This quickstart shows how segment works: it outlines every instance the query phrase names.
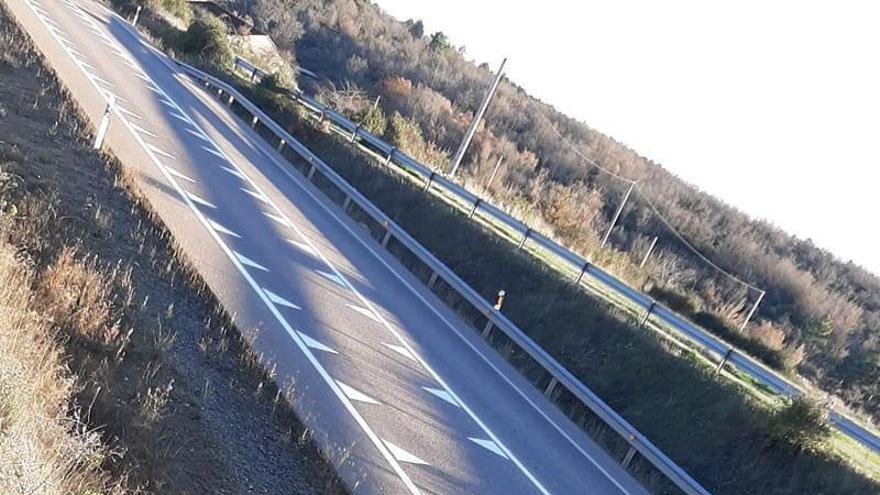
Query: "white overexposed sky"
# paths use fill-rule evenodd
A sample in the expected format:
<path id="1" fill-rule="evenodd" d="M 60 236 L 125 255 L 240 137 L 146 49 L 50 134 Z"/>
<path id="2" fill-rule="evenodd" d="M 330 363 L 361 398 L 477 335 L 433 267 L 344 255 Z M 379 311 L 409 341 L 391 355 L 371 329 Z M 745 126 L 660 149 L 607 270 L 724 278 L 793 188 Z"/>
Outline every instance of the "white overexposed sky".
<path id="1" fill-rule="evenodd" d="M 428 34 L 441 29 L 458 46 L 465 45 L 467 57 L 497 68 L 502 58 L 508 56 L 507 76 L 535 96 L 635 149 L 688 181 L 758 218 L 764 219 L 880 275 L 880 154 L 880 2 L 847 0 L 823 1 L 742 0 L 735 2 L 690 1 L 580 0 L 376 0 L 380 7 L 399 19 L 422 18 Z"/>

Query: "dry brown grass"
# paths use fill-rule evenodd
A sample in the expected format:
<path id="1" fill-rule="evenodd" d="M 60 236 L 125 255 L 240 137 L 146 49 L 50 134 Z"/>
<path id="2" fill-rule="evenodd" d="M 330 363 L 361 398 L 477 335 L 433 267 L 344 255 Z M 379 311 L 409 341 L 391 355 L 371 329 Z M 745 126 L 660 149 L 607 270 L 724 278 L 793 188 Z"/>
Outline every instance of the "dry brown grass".
<path id="1" fill-rule="evenodd" d="M 26 260 L 16 256 L 16 250 L 5 241 L 0 241 L 0 494 L 62 494 L 123 493 L 121 480 L 113 480 L 101 467 L 113 453 L 104 446 L 98 434 L 87 429 L 86 424 L 79 419 L 81 411 L 71 407 L 76 388 L 75 379 L 64 365 L 63 352 L 55 336 L 53 320 L 85 323 L 81 308 L 62 300 L 46 301 L 35 297 L 34 285 L 40 285 Z M 92 291 L 106 289 L 106 278 L 86 264 L 79 264 L 69 257 L 58 270 L 78 273 L 78 280 L 89 283 Z M 69 284 L 49 285 L 62 291 L 70 288 Z M 92 331 L 94 324 L 80 327 Z M 107 322 L 106 318 L 95 318 L 96 322 Z"/>

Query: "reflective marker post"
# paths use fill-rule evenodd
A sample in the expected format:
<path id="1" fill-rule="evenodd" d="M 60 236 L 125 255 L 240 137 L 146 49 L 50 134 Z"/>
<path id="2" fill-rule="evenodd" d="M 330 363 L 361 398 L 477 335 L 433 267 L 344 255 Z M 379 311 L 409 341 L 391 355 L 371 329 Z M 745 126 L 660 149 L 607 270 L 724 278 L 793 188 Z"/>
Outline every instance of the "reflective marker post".
<path id="1" fill-rule="evenodd" d="M 132 27 L 136 26 L 142 7 L 138 5 L 134 16 L 131 22 Z"/>
<path id="2" fill-rule="evenodd" d="M 110 101 L 109 101 L 104 113 L 101 118 L 95 138 L 93 146 L 93 150 L 99 150 L 102 145 L 109 127 L 110 115 L 115 102 L 115 97 L 111 97 Z"/>

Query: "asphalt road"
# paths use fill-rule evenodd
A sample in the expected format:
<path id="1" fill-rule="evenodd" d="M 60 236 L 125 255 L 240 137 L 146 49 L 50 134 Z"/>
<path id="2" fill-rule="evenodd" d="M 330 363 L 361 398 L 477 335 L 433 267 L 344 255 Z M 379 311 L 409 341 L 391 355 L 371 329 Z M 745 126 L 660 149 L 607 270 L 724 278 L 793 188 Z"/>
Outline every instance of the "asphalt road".
<path id="1" fill-rule="evenodd" d="M 247 126 L 137 36 L 123 20 L 98 3 L 86 0 L 5 0 L 90 119 L 97 125 L 109 101 L 114 101 L 106 144 L 121 161 L 180 247 L 271 368 L 293 406 L 354 493 L 580 493 L 643 494 L 642 488 L 501 358 L 332 203 L 293 170 Z"/>

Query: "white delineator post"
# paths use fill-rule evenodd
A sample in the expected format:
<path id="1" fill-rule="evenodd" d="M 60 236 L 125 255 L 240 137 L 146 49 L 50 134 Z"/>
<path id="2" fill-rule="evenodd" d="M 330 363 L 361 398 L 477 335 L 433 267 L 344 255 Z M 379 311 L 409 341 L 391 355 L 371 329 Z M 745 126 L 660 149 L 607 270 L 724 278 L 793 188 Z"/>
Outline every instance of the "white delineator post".
<path id="1" fill-rule="evenodd" d="M 658 240 L 658 236 L 654 236 L 654 237 L 648 249 L 639 266 L 639 268 L 644 268 L 645 265 L 653 251 L 655 247 Z"/>
<path id="2" fill-rule="evenodd" d="M 456 153 L 451 161 L 448 173 L 450 176 L 454 176 L 472 139 L 477 127 L 485 112 L 499 84 L 502 77 L 507 58 L 502 61 L 494 81 L 486 97 L 483 101 L 469 127 L 466 132 L 461 144 Z"/>
<path id="3" fill-rule="evenodd" d="M 115 98 L 111 97 L 103 114 L 99 123 L 93 146 L 93 150 L 99 150 L 101 147 L 105 138 L 109 127 L 111 112 L 115 103 Z"/>
<path id="4" fill-rule="evenodd" d="M 136 26 L 142 7 L 139 4 L 136 9 L 136 11 L 133 18 L 131 22 L 132 27 Z"/>
<path id="5" fill-rule="evenodd" d="M 504 160 L 504 156 L 503 155 L 498 157 L 498 159 L 491 175 L 487 182 L 486 187 L 490 187 L 496 176 Z"/>
<path id="6" fill-rule="evenodd" d="M 761 290 L 758 298 L 748 314 L 746 318 L 740 328 L 740 332 L 743 332 L 748 324 L 755 313 L 759 305 L 762 301 L 766 293 L 766 291 Z"/>

